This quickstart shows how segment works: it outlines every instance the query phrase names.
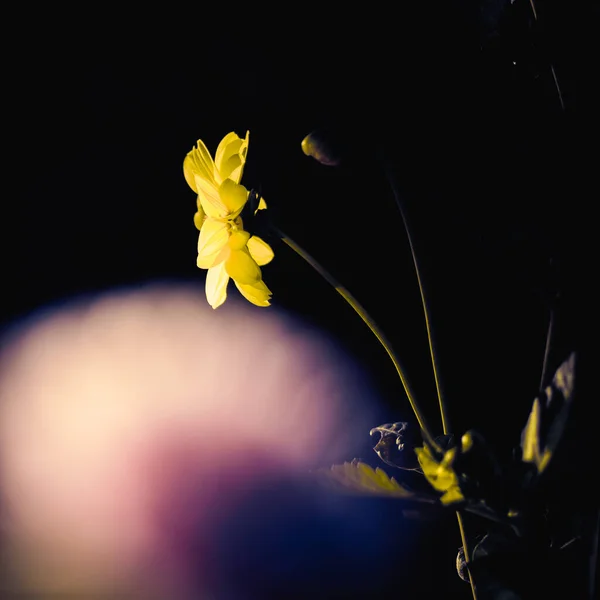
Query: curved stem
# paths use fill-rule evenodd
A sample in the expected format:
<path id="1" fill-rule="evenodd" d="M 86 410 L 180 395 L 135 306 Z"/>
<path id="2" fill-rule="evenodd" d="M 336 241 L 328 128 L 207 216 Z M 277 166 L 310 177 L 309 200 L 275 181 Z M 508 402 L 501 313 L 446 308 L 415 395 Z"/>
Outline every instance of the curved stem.
<path id="1" fill-rule="evenodd" d="M 534 0 L 530 0 L 530 5 L 534 18 L 534 20 L 537 20 L 537 13 Z"/>
<path id="2" fill-rule="evenodd" d="M 408 241 L 418 284 L 424 316 L 431 361 L 438 399 L 442 424 L 443 433 L 446 434 L 450 431 L 450 426 L 447 409 L 445 404 L 441 381 L 438 371 L 435 350 L 435 346 L 423 284 L 421 277 L 415 250 L 406 215 L 392 174 L 387 164 L 385 168 L 386 175 L 394 196 L 399 211 L 401 216 Z"/>
<path id="3" fill-rule="evenodd" d="M 460 511 L 457 511 L 456 513 L 462 542 L 464 555 L 466 563 L 468 568 L 471 560 L 470 551 L 468 547 L 464 524 L 462 515 Z M 469 571 L 469 580 L 471 587 L 472 595 L 474 600 L 477 600 L 477 596 L 474 581 Z"/>
<path id="4" fill-rule="evenodd" d="M 359 316 L 375 336 L 387 353 L 395 367 L 401 381 L 409 402 L 421 429 L 427 439 L 432 440 L 431 433 L 427 425 L 423 414 L 420 410 L 402 367 L 389 342 L 375 322 L 354 296 L 321 266 L 314 258 L 277 227 L 271 226 L 272 231 L 289 247 L 308 263 L 312 267 L 337 291 Z"/>
<path id="5" fill-rule="evenodd" d="M 561 110 L 564 111 L 565 107 L 563 98 L 561 90 L 555 70 L 553 65 L 550 61 L 549 65 L 555 88 L 557 92 L 558 99 L 560 106 Z M 535 3 L 535 0 L 529 0 L 529 2 L 533 17 L 534 21 L 537 22 L 538 20 L 538 16 Z"/>
<path id="6" fill-rule="evenodd" d="M 387 178 L 392 189 L 397 206 L 401 216 L 408 241 L 418 284 L 424 316 L 431 361 L 435 382 L 442 424 L 443 433 L 448 434 L 450 430 L 450 425 L 437 366 L 434 340 L 429 315 L 426 299 L 415 250 L 406 215 L 395 183 L 394 178 L 388 165 L 386 164 L 385 170 Z M 464 552 L 465 560 L 468 567 L 470 560 L 470 553 L 468 545 L 463 521 L 463 517 L 460 511 L 456 511 L 456 515 Z M 473 600 L 477 600 L 477 595 L 475 585 L 469 572 L 469 579 Z"/>
<path id="7" fill-rule="evenodd" d="M 589 567 L 589 599 L 598 598 L 596 594 L 598 565 L 600 529 L 600 509 L 597 511 L 595 527 L 592 536 L 592 546 L 590 554 Z"/>
<path id="8" fill-rule="evenodd" d="M 546 384 L 547 374 L 549 361 L 550 351 L 552 344 L 554 333 L 555 311 L 552 307 L 550 314 L 543 359 L 541 376 L 540 379 L 539 390 L 543 390 Z"/>

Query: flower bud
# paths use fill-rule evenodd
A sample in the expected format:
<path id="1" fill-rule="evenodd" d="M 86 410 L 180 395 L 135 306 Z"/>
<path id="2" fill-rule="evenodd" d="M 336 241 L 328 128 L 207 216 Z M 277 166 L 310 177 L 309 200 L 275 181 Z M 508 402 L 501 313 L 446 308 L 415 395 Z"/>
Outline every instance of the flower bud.
<path id="1" fill-rule="evenodd" d="M 470 582 L 470 577 L 463 547 L 461 546 L 458 551 L 456 559 L 456 566 L 457 572 L 459 576 L 462 580 L 466 582 Z"/>
<path id="2" fill-rule="evenodd" d="M 317 129 L 308 134 L 301 142 L 302 151 L 308 156 L 312 157 L 320 163 L 327 166 L 339 166 L 342 161 L 342 154 L 341 145 L 336 137 L 329 132 Z"/>

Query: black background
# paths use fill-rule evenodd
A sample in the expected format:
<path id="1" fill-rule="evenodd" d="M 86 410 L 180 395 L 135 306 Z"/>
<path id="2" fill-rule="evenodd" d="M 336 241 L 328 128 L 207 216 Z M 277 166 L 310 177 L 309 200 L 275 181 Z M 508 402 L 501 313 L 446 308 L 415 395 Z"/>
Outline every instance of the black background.
<path id="1" fill-rule="evenodd" d="M 3 65 L 4 164 L 2 314 L 4 322 L 77 293 L 158 280 L 204 281 L 204 273 L 195 268 L 197 234 L 192 221 L 196 199 L 182 176 L 182 159 L 200 137 L 212 151 L 226 132 L 252 133 L 244 184 L 260 189 L 278 223 L 354 293 L 392 340 L 434 427 L 440 429 L 417 285 L 405 233 L 376 150 L 381 147 L 390 161 L 411 225 L 430 307 L 453 430 L 460 432 L 475 426 L 503 451 L 517 441 L 538 386 L 551 301 L 560 289 L 561 305 L 554 367 L 591 326 L 596 206 L 597 201 L 598 9 L 591 2 L 539 1 L 537 24 L 527 1 L 472 1 L 322 6 L 282 4 L 211 7 L 199 4 L 191 11 L 160 6 L 129 13 L 92 5 L 69 10 L 6 14 Z M 393 367 L 366 327 L 326 284 L 287 248 L 275 245 L 276 259 L 262 271 L 276 305 L 329 332 L 363 367 L 386 404 L 383 421 L 413 419 Z M 459 544 L 455 523 L 410 535 L 412 569 L 381 565 L 374 590 L 406 595 L 421 582 L 424 598 L 439 593 L 469 594 L 455 574 L 452 553 Z M 301 153 L 300 142 L 312 129 L 325 125 L 345 139 L 348 158 L 340 168 L 327 168 Z M 381 528 L 350 534 L 348 544 L 373 544 L 410 526 L 397 517 Z M 354 572 L 355 582 L 337 586 L 339 597 L 369 597 L 366 573 Z M 334 597 L 333 588 L 321 582 L 323 596 L 309 582 L 297 589 L 313 597 Z M 305 578 L 296 571 L 291 577 L 315 582 L 319 571 L 309 567 Z M 562 109 L 549 64 L 554 66 L 564 105 Z M 331 572 L 347 576 L 339 556 Z M 373 502 L 389 519 L 393 510 Z M 443 546 L 439 553 L 425 547 L 429 543 Z M 408 550 L 399 542 L 398 561 Z M 430 578 L 434 563 L 441 575 Z"/>

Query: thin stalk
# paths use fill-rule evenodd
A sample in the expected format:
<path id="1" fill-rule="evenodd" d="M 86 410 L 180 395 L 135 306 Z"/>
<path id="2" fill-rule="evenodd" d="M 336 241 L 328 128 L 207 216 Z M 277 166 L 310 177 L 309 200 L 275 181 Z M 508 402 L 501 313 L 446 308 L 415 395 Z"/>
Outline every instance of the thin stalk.
<path id="1" fill-rule="evenodd" d="M 388 166 L 385 167 L 386 175 L 394 196 L 399 211 L 402 219 L 410 250 L 418 285 L 424 317 L 430 355 L 441 417 L 443 434 L 447 434 L 450 430 L 450 426 L 447 409 L 444 398 L 441 381 L 438 370 L 435 349 L 435 344 L 424 290 L 424 286 L 421 278 L 420 271 L 408 222 L 394 179 Z"/>
<path id="2" fill-rule="evenodd" d="M 394 195 L 395 200 L 402 219 L 409 245 L 417 280 L 420 294 L 426 328 L 428 343 L 441 417 L 443 433 L 448 435 L 450 428 L 447 407 L 445 402 L 437 366 L 435 346 L 424 289 L 421 277 L 413 241 L 405 212 L 392 174 L 390 169 L 386 164 L 386 175 Z M 456 511 L 456 515 L 460 533 L 465 559 L 468 566 L 470 562 L 470 552 L 468 546 L 462 515 L 460 511 Z M 469 572 L 469 579 L 473 600 L 477 600 L 477 595 L 475 586 L 471 575 Z"/>
<path id="3" fill-rule="evenodd" d="M 537 20 L 537 13 L 534 0 L 530 0 L 530 5 L 534 18 L 534 20 Z"/>
<path id="4" fill-rule="evenodd" d="M 598 597 L 596 594 L 599 550 L 600 526 L 600 510 L 597 510 L 596 521 L 594 531 L 592 535 L 592 545 L 590 554 L 589 569 L 589 596 L 590 600 Z"/>
<path id="5" fill-rule="evenodd" d="M 468 547 L 463 518 L 459 510 L 456 513 L 462 542 L 464 555 L 468 569 L 470 561 L 471 560 L 470 551 Z M 469 571 L 469 583 L 470 581 L 472 595 L 474 600 L 477 600 L 477 595 L 475 585 L 472 577 Z"/>
<path id="6" fill-rule="evenodd" d="M 556 89 L 561 110 L 565 110 L 564 100 L 555 70 L 553 65 L 550 61 L 549 65 L 554 84 Z M 535 23 L 538 21 L 538 16 L 535 3 L 535 0 L 529 0 L 530 6 Z"/>
<path id="7" fill-rule="evenodd" d="M 325 279 L 352 308 L 367 326 L 383 347 L 394 365 L 400 379 L 409 402 L 420 427 L 427 439 L 432 439 L 431 433 L 428 427 L 424 416 L 411 389 L 404 371 L 391 345 L 375 322 L 364 308 L 348 290 L 343 286 L 319 263 L 307 252 L 281 230 L 271 225 L 274 233 L 290 248 L 302 258 Z"/>
<path id="8" fill-rule="evenodd" d="M 552 307 L 550 314 L 543 359 L 541 376 L 540 379 L 539 390 L 543 390 L 547 382 L 547 374 L 549 361 L 550 351 L 554 335 L 555 310 Z"/>

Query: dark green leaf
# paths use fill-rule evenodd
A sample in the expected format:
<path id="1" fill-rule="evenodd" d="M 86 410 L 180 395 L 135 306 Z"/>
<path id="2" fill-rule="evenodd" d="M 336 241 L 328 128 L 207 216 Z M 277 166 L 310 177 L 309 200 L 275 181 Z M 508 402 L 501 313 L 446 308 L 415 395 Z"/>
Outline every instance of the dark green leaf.
<path id="1" fill-rule="evenodd" d="M 545 471 L 553 456 L 566 428 L 574 395 L 576 356 L 573 351 L 569 356 L 558 368 L 550 385 L 534 400 L 531 412 L 521 437 L 522 460 L 527 463 L 533 463 L 536 467 L 539 474 Z"/>

